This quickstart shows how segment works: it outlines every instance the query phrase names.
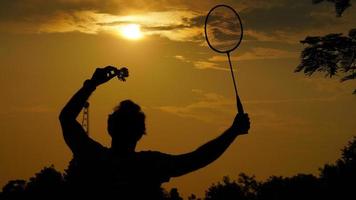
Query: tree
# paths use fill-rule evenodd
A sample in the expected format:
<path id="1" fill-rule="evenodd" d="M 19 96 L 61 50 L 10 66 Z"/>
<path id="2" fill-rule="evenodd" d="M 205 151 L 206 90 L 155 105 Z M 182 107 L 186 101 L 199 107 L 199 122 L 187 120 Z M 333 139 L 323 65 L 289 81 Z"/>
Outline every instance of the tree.
<path id="1" fill-rule="evenodd" d="M 58 199 L 64 196 L 65 192 L 64 181 L 61 173 L 56 170 L 53 166 L 45 167 L 39 172 L 34 175 L 36 176 L 31 177 L 29 181 L 21 180 L 11 180 L 3 187 L 3 191 L 0 195 L 0 199 L 8 200 L 15 199 Z"/>
<path id="2" fill-rule="evenodd" d="M 32 176 L 26 186 L 26 192 L 29 196 L 37 198 L 57 198 L 61 196 L 65 193 L 64 184 L 64 182 L 62 174 L 55 169 L 54 166 L 49 166 L 51 167 L 46 167 L 42 169 L 38 174 L 37 172 L 33 178 Z"/>
<path id="3" fill-rule="evenodd" d="M 232 180 L 228 177 L 223 177 L 223 181 L 213 185 L 209 187 L 207 191 L 206 192 L 205 199 L 208 200 L 231 200 L 235 199 L 244 200 L 251 200 L 256 199 L 257 189 L 259 185 L 260 184 L 256 181 L 254 176 L 249 176 L 243 173 L 240 173 L 237 181 L 233 180 Z"/>
<path id="4" fill-rule="evenodd" d="M 341 150 L 341 157 L 333 164 L 326 164 L 320 170 L 320 176 L 316 176 L 307 174 L 299 174 L 289 177 L 272 176 L 265 181 L 257 181 L 254 176 L 249 176 L 243 173 L 239 174 L 237 180 L 232 180 L 228 177 L 224 177 L 222 181 L 211 185 L 206 192 L 204 200 L 233 200 L 237 199 L 242 200 L 282 200 L 286 199 L 290 200 L 309 199 L 356 199 L 356 136 Z M 25 199 L 58 199 L 73 198 L 73 194 L 65 187 L 72 179 L 64 179 L 61 173 L 57 171 L 51 166 L 43 169 L 27 182 L 24 180 L 16 180 L 10 181 L 3 187 L 3 191 L 0 194 L 0 200 Z M 169 191 L 162 189 L 162 200 L 182 200 L 177 188 L 174 188 Z M 188 197 L 189 200 L 200 200 L 193 194 Z M 67 172 L 76 173 L 76 170 L 67 170 Z M 77 197 L 81 198 L 86 197 L 84 193 Z M 75 162 L 73 161 L 70 166 L 75 167 Z"/>
<path id="5" fill-rule="evenodd" d="M 294 71 L 299 72 L 303 71 L 305 75 L 310 76 L 316 72 L 320 72 L 325 73 L 326 76 L 331 77 L 338 75 L 343 77 L 339 80 L 342 82 L 350 80 L 356 79 L 356 29 L 351 29 L 348 34 L 348 36 L 344 36 L 344 35 L 340 33 L 336 34 L 329 34 L 325 36 L 317 36 L 313 37 L 309 36 L 300 42 L 305 45 L 307 45 L 301 54 L 301 62 Z M 345 9 L 351 5 L 348 0 L 327 0 L 335 3 L 336 12 L 338 16 L 341 16 Z M 313 3 L 319 3 L 324 0 L 314 0 Z M 356 94 L 356 90 L 354 90 L 353 94 Z"/>
<path id="6" fill-rule="evenodd" d="M 356 197 L 356 154 L 356 137 L 354 137 L 352 141 L 349 142 L 347 146 L 342 149 L 342 154 L 341 158 L 337 160 L 335 164 L 328 164 L 324 165 L 324 167 L 320 169 L 320 179 L 323 185 L 324 193 L 326 196 L 335 198 L 336 199 L 346 199 L 352 197 Z"/>
<path id="7" fill-rule="evenodd" d="M 188 198 L 188 200 L 201 200 L 201 198 L 198 198 L 195 194 L 191 194 Z"/>
<path id="8" fill-rule="evenodd" d="M 206 192 L 206 195 L 205 200 L 223 200 L 221 199 L 228 200 L 239 199 L 243 199 L 243 195 L 241 187 L 236 183 L 238 182 L 233 181 L 228 177 L 224 177 L 222 183 L 213 184 Z"/>
<path id="9" fill-rule="evenodd" d="M 351 0 L 314 0 L 312 1 L 315 5 L 316 4 L 326 1 L 331 2 L 335 4 L 335 11 L 337 16 L 340 17 L 342 16 L 342 14 L 347 8 L 351 6 L 350 1 Z"/>
<path id="10" fill-rule="evenodd" d="M 24 199 L 25 196 L 26 182 L 25 180 L 13 180 L 11 181 L 10 181 L 3 187 L 2 192 L 0 195 L 0 199 L 9 199 L 7 200 L 16 199 Z"/>
<path id="11" fill-rule="evenodd" d="M 177 188 L 172 188 L 170 192 L 170 199 L 168 200 L 183 200 L 183 199 L 180 195 Z"/>
<path id="12" fill-rule="evenodd" d="M 266 181 L 261 184 L 258 190 L 257 199 L 262 200 L 282 200 L 286 199 L 290 200 L 305 199 L 320 199 L 321 193 L 321 187 L 320 182 L 316 176 L 304 174 L 299 174 L 292 177 L 286 177 L 272 176 Z"/>

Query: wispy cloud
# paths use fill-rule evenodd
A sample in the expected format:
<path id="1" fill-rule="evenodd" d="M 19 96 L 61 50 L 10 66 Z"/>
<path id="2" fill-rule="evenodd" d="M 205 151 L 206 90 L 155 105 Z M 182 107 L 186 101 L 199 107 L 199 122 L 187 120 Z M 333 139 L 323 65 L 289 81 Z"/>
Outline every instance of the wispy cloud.
<path id="1" fill-rule="evenodd" d="M 336 97 L 334 96 L 330 97 L 323 97 L 307 98 L 303 98 L 285 99 L 280 99 L 262 100 L 247 100 L 243 102 L 246 104 L 252 104 L 250 105 L 257 104 L 272 104 L 289 103 L 302 103 L 319 102 L 328 102 L 335 101 Z"/>
<path id="2" fill-rule="evenodd" d="M 197 13 L 190 11 L 174 11 L 150 12 L 140 15 L 114 15 L 103 13 L 99 13 L 95 11 L 79 11 L 81 12 L 69 13 L 58 13 L 49 20 L 41 24 L 38 29 L 39 32 L 51 33 L 56 32 L 72 32 L 76 31 L 89 34 L 97 34 L 101 32 L 109 32 L 115 34 L 117 34 L 121 27 L 130 24 L 139 24 L 144 35 L 156 35 L 176 41 L 195 41 L 197 37 L 202 35 L 202 29 L 190 25 L 190 20 L 199 15 Z"/>
<path id="3" fill-rule="evenodd" d="M 279 49 L 269 48 L 256 47 L 249 50 L 239 55 L 231 57 L 232 62 L 233 61 L 246 61 L 251 60 L 272 59 L 279 59 L 294 58 L 298 58 L 299 54 L 299 52 L 293 52 Z M 209 61 L 214 62 L 226 62 L 226 56 L 214 56 L 210 58 L 209 57 Z"/>
<path id="4" fill-rule="evenodd" d="M 156 108 L 160 110 L 184 118 L 190 118 L 209 123 L 213 123 L 223 125 L 227 120 L 230 121 L 232 116 L 236 114 L 235 99 L 228 98 L 216 93 L 207 92 L 197 89 L 191 90 L 198 99 L 198 100 L 187 105 L 179 106 L 161 106 Z M 304 120 L 292 115 L 285 116 L 281 116 L 275 111 L 270 109 L 266 109 L 263 105 L 267 103 L 271 104 L 300 103 L 306 103 L 324 101 L 331 101 L 329 99 L 308 98 L 310 99 L 290 99 L 282 100 L 284 99 L 264 100 L 248 100 L 243 102 L 243 104 L 248 105 L 248 110 L 250 114 L 250 117 L 256 125 L 254 126 L 274 126 L 285 127 L 291 124 L 302 124 L 306 122 Z"/>
<path id="5" fill-rule="evenodd" d="M 221 64 L 215 63 L 216 62 L 201 61 L 198 61 L 194 62 L 194 67 L 198 69 L 212 69 L 216 70 L 229 71 L 229 69 L 225 67 L 221 67 Z M 225 60 L 226 62 L 226 57 Z"/>
<path id="6" fill-rule="evenodd" d="M 184 62 L 189 63 L 192 62 L 185 57 L 181 55 L 175 55 L 174 58 L 178 60 Z"/>
<path id="7" fill-rule="evenodd" d="M 26 1 L 12 0 L 4 0 L 0 8 L 0 31 L 39 33 L 54 33 L 79 32 L 89 34 L 97 34 L 103 32 L 116 33 L 118 28 L 128 23 L 138 23 L 146 35 L 156 35 L 176 41 L 204 41 L 203 29 L 206 14 L 211 7 L 215 5 L 220 1 L 159 0 L 151 1 L 133 0 L 129 1 L 119 0 L 108 0 L 104 1 L 96 0 L 56 0 L 46 1 L 30 0 Z M 239 11 L 245 26 L 245 40 L 291 43 L 296 43 L 307 35 L 324 33 L 334 30 L 346 31 L 355 17 L 354 7 L 349 8 L 342 18 L 336 19 L 331 6 L 313 5 L 310 1 L 276 0 L 267 1 L 259 0 L 230 1 L 231 6 Z"/>
<path id="8" fill-rule="evenodd" d="M 244 42 L 249 42 L 253 41 L 262 42 L 285 43 L 290 44 L 298 44 L 301 38 L 305 37 L 307 33 L 304 31 L 295 32 L 295 31 L 291 33 L 291 32 L 280 30 L 269 31 L 267 32 L 262 30 L 248 29 L 244 31 L 245 38 L 244 36 Z"/>
<path id="9" fill-rule="evenodd" d="M 213 122 L 217 120 L 221 117 L 221 115 L 231 114 L 231 108 L 234 103 L 232 99 L 229 99 L 221 95 L 214 93 L 208 93 L 198 89 L 193 89 L 192 92 L 198 97 L 198 101 L 197 101 L 185 106 L 162 106 L 158 107 L 159 110 L 183 117 L 193 118 L 207 122 Z"/>
<path id="10" fill-rule="evenodd" d="M 304 77 L 299 79 L 299 81 L 303 84 L 305 84 L 305 87 L 310 87 L 314 89 L 316 91 L 324 93 L 329 93 L 334 95 L 330 98 L 336 99 L 335 98 L 343 95 L 348 96 L 354 87 L 355 86 L 351 83 L 341 84 L 339 80 L 336 78 L 326 78 L 322 75 L 321 74 L 317 74 L 312 77 Z"/>
<path id="11" fill-rule="evenodd" d="M 269 48 L 256 47 L 246 51 L 240 54 L 231 57 L 231 61 L 245 61 L 262 60 L 281 59 L 298 58 L 300 52 L 293 52 L 279 49 Z M 192 63 L 196 69 L 204 70 L 208 69 L 226 71 L 230 71 L 226 64 L 222 65 L 222 62 L 227 62 L 227 55 L 219 55 L 213 56 L 205 60 L 190 60 L 185 57 L 180 55 L 177 55 L 173 57 L 178 60 L 183 62 Z"/>
<path id="12" fill-rule="evenodd" d="M 187 58 L 181 55 L 178 55 L 174 56 L 174 58 L 182 62 L 188 63 L 192 63 L 194 67 L 194 68 L 202 70 L 210 69 L 214 70 L 229 71 L 231 70 L 229 69 L 221 66 L 221 63 L 207 61 L 197 60 L 196 61 L 187 59 Z"/>

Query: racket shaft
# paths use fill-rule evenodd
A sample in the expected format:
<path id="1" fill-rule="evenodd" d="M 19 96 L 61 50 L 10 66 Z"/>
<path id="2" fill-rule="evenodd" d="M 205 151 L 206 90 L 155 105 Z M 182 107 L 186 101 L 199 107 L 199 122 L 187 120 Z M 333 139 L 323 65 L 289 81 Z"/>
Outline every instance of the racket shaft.
<path id="1" fill-rule="evenodd" d="M 237 91 L 237 87 L 234 74 L 232 66 L 229 52 L 226 54 L 228 55 L 228 59 L 231 72 L 231 74 L 234 86 L 236 99 L 237 109 L 239 114 L 244 114 L 244 109 Z"/>

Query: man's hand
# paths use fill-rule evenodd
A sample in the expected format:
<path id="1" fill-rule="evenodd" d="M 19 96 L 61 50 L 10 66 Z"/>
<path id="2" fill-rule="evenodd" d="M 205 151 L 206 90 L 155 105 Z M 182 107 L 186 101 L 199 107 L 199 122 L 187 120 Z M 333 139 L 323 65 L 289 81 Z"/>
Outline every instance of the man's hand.
<path id="1" fill-rule="evenodd" d="M 117 76 L 118 70 L 116 67 L 111 66 L 107 66 L 104 68 L 97 68 L 94 73 L 91 79 L 94 83 L 97 87 L 98 86 L 108 81 L 114 77 Z"/>
<path id="2" fill-rule="evenodd" d="M 237 131 L 238 135 L 247 134 L 249 129 L 250 129 L 250 121 L 247 113 L 243 114 L 237 114 L 235 118 L 231 128 L 235 130 L 233 131 Z"/>

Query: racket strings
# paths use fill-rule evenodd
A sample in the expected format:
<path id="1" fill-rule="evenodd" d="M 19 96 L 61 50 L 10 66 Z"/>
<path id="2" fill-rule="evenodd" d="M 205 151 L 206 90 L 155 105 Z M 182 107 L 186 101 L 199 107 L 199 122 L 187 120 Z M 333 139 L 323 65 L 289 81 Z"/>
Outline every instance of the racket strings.
<path id="1" fill-rule="evenodd" d="M 225 53 L 234 50 L 238 46 L 241 41 L 243 32 L 242 27 L 241 21 L 237 13 L 231 7 L 227 6 L 220 5 L 213 8 L 209 13 L 206 19 L 205 28 L 206 38 L 210 47 L 216 51 L 220 53 Z"/>

